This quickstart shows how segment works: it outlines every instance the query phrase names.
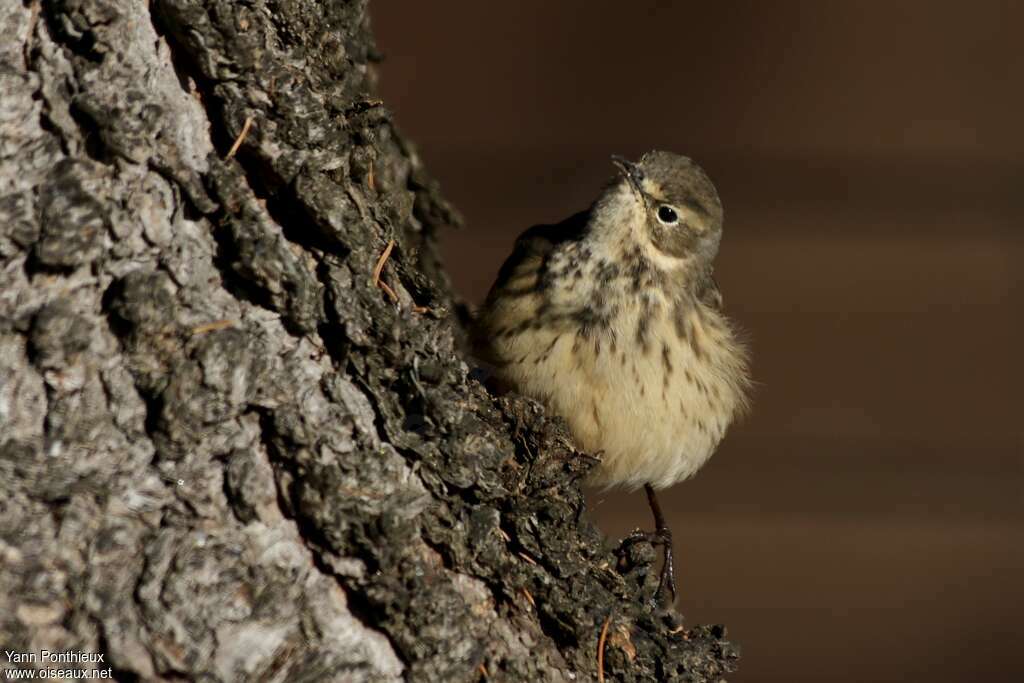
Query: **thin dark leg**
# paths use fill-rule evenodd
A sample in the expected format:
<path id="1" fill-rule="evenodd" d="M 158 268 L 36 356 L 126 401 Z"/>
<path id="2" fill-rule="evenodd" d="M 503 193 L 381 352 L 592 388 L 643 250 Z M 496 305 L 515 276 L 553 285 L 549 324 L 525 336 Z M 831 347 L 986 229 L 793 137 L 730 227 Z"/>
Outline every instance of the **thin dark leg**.
<path id="1" fill-rule="evenodd" d="M 645 489 L 650 507 L 654 517 L 655 525 L 654 539 L 663 547 L 663 564 L 658 587 L 654 597 L 656 602 L 660 602 L 666 585 L 671 593 L 671 600 L 670 605 L 675 603 L 676 597 L 676 586 L 674 566 L 673 543 L 671 532 L 667 525 L 654 489 L 650 484 L 646 484 Z"/>

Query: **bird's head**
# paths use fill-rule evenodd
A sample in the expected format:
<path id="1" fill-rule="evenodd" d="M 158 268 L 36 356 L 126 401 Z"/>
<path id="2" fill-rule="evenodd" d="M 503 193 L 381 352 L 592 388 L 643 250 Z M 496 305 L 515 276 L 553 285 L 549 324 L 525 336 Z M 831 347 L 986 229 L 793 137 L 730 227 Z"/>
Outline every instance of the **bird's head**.
<path id="1" fill-rule="evenodd" d="M 622 174 L 595 207 L 595 211 L 610 214 L 599 218 L 601 223 L 629 223 L 639 238 L 648 240 L 657 251 L 668 257 L 701 264 L 710 264 L 716 255 L 722 234 L 723 210 L 716 189 L 704 171 L 688 157 L 665 151 L 651 151 L 634 163 L 621 157 L 613 157 L 613 161 Z"/>

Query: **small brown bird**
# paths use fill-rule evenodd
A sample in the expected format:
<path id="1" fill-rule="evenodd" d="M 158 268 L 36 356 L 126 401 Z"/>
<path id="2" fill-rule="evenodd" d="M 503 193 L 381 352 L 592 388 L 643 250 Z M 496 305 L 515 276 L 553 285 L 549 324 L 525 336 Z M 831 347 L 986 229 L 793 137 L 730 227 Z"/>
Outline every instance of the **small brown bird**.
<path id="1" fill-rule="evenodd" d="M 540 401 L 566 420 L 578 447 L 601 457 L 588 482 L 601 487 L 645 488 L 655 521 L 655 533 L 640 536 L 664 548 L 664 560 L 656 601 L 668 586 L 674 603 L 676 593 L 671 535 L 654 492 L 692 476 L 710 457 L 733 420 L 745 407 L 749 385 L 748 354 L 722 311 L 722 299 L 711 273 L 722 234 L 723 211 L 716 189 L 702 169 L 688 157 L 654 150 L 635 163 L 613 156 L 620 173 L 590 208 L 556 225 L 535 226 L 522 234 L 500 272 L 477 319 L 473 343 L 480 358 L 491 365 L 501 384 Z"/>

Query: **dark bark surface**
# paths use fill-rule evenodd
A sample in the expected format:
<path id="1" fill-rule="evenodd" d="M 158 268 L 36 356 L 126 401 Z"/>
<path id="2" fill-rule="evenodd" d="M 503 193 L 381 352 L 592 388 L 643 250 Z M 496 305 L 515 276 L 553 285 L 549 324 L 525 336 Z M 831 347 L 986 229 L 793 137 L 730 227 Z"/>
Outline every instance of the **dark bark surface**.
<path id="1" fill-rule="evenodd" d="M 680 629 L 678 615 L 650 609 L 653 549 L 641 543 L 619 554 L 587 520 L 578 483 L 591 461 L 573 449 L 561 425 L 528 400 L 490 397 L 457 351 L 452 296 L 434 252 L 434 233 L 454 218 L 373 93 L 369 67 L 374 55 L 365 2 L 142 0 L 0 2 L 0 507 L 0 647 L 9 651 L 72 650 L 101 653 L 121 680 L 592 680 L 598 676 L 598 640 L 605 624 L 604 673 L 609 680 L 717 680 L 734 668 L 736 653 L 719 628 Z M 390 239 L 396 244 L 380 276 L 398 300 L 372 281 L 374 268 Z M 236 154 L 228 151 L 251 121 Z"/>

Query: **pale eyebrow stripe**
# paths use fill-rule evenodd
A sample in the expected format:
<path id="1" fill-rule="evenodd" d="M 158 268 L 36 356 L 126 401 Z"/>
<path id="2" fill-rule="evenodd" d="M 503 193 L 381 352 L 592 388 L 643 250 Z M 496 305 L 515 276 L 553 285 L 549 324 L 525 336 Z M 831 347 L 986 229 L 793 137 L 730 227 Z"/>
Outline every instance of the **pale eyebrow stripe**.
<path id="1" fill-rule="evenodd" d="M 693 210 L 706 216 L 710 213 L 704 204 L 698 200 L 693 198 L 688 198 L 683 202 L 687 207 Z"/>

